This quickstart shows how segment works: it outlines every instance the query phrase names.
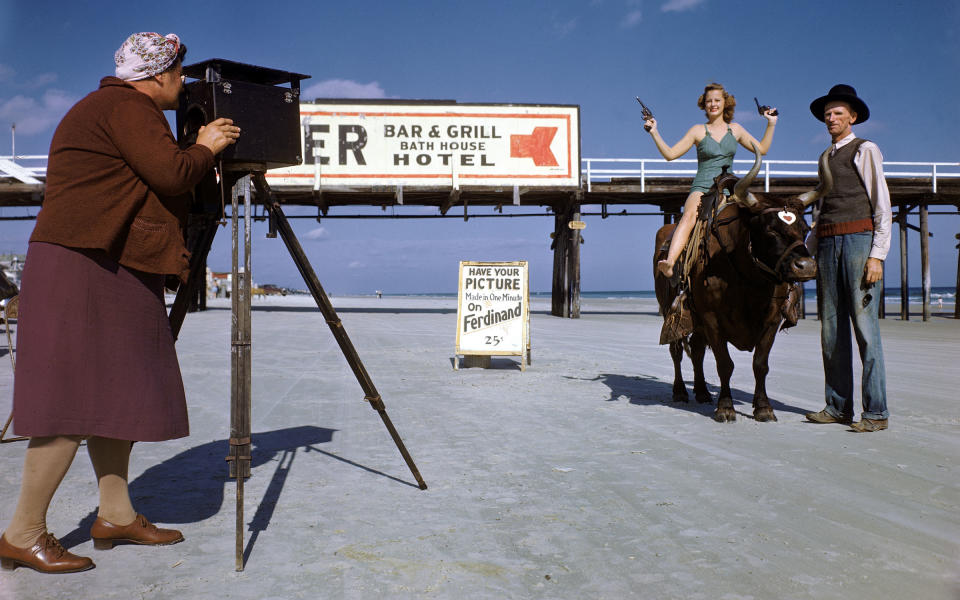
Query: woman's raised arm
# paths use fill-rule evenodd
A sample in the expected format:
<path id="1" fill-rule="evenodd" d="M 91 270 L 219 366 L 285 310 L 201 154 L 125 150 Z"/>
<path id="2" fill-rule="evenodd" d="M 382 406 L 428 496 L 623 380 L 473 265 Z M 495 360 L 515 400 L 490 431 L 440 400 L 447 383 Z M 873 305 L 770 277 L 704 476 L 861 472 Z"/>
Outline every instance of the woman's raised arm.
<path id="1" fill-rule="evenodd" d="M 765 112 L 763 116 L 767 121 L 767 125 L 762 139 L 758 141 L 740 125 L 736 123 L 730 125 L 738 142 L 745 148 L 753 152 L 753 144 L 755 143 L 759 147 L 761 155 L 767 154 L 771 145 L 778 116 L 770 114 L 776 110 L 772 108 Z"/>
<path id="2" fill-rule="evenodd" d="M 649 132 L 655 143 L 658 150 L 665 159 L 669 161 L 683 156 L 696 142 L 696 134 L 697 126 L 691 127 L 685 135 L 673 146 L 668 146 L 659 133 L 657 127 L 656 119 L 651 118 L 645 122 L 650 126 Z"/>

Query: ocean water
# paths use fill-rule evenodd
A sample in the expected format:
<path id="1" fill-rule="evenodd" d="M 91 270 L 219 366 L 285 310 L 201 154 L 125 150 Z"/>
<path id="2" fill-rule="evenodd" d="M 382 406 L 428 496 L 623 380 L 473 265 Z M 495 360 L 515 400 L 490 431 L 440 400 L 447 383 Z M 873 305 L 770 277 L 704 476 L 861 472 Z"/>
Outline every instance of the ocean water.
<path id="1" fill-rule="evenodd" d="M 593 291 L 581 290 L 581 298 L 590 299 L 655 299 L 655 292 L 651 290 L 627 290 Z M 956 296 L 956 291 L 954 287 L 938 286 L 931 288 L 931 303 L 936 305 L 941 298 L 945 304 L 955 302 Z M 456 292 L 439 292 L 435 293 L 398 294 L 384 293 L 388 296 L 456 298 Z M 900 287 L 886 287 L 885 292 L 886 302 L 900 302 Z M 910 303 L 922 303 L 922 288 L 918 287 L 908 287 L 909 299 Z M 537 291 L 530 294 L 531 298 L 551 298 L 551 291 Z M 812 298 L 815 294 L 815 286 L 805 286 L 808 299 Z"/>

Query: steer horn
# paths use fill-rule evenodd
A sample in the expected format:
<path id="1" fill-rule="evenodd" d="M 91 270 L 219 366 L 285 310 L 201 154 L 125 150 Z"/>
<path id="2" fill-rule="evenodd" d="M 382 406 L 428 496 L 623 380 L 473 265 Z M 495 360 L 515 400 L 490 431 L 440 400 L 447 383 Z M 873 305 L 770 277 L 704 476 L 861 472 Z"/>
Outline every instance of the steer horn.
<path id="1" fill-rule="evenodd" d="M 819 162 L 819 171 L 821 178 L 818 187 L 814 190 L 800 194 L 799 199 L 805 208 L 830 192 L 833 186 L 833 177 L 829 165 L 829 154 L 830 150 L 829 148 L 822 153 Z"/>
<path id="2" fill-rule="evenodd" d="M 751 210 L 758 205 L 758 201 L 756 197 L 747 190 L 752 183 L 759 170 L 761 162 L 761 155 L 759 147 L 754 142 L 753 146 L 755 155 L 755 162 L 753 166 L 746 176 L 740 179 L 736 184 L 730 199 L 742 205 Z"/>

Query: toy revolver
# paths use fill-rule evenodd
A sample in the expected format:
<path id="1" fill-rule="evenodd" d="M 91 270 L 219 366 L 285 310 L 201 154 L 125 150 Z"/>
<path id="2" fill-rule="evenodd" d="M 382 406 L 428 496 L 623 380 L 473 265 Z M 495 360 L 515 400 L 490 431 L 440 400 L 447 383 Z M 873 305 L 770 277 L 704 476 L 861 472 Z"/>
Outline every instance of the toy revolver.
<path id="1" fill-rule="evenodd" d="M 761 105 L 755 96 L 755 102 L 757 106 L 758 111 L 760 115 L 764 115 L 765 112 L 771 110 L 771 107 L 765 105 Z M 778 112 L 775 109 L 771 111 L 771 116 L 778 116 Z"/>
<path id="2" fill-rule="evenodd" d="M 642 108 L 642 115 L 645 121 L 653 118 L 653 114 L 651 110 L 645 105 L 639 97 L 636 97 L 636 99 Z M 650 126 L 645 124 L 644 128 L 646 131 L 650 131 Z"/>

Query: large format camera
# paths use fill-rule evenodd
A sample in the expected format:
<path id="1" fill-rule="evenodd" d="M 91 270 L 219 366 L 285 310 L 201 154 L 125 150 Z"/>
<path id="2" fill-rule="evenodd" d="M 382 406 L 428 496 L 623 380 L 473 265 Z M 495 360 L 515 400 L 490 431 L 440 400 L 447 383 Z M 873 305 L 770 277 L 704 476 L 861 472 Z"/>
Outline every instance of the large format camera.
<path id="1" fill-rule="evenodd" d="M 225 170 L 239 170 L 260 171 L 272 168 L 296 165 L 302 163 L 299 118 L 300 90 L 299 81 L 310 76 L 220 59 L 212 59 L 183 67 L 183 75 L 196 80 L 185 85 L 176 117 L 179 143 L 183 148 L 195 143 L 200 127 L 220 117 L 231 118 L 241 129 L 241 135 L 235 144 L 227 147 L 220 156 Z"/>

